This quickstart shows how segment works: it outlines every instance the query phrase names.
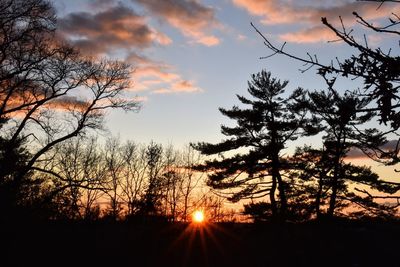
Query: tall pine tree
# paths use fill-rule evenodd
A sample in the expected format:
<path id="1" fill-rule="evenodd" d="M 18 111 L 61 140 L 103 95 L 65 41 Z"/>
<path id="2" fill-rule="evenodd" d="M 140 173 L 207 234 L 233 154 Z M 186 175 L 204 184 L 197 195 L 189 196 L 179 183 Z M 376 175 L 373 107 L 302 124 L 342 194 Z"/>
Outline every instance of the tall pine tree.
<path id="1" fill-rule="evenodd" d="M 366 152 L 376 150 L 387 142 L 384 133 L 375 128 L 367 128 L 368 124 L 376 114 L 369 111 L 359 112 L 366 109 L 371 100 L 359 97 L 356 92 L 347 92 L 341 96 L 331 85 L 327 91 L 315 91 L 308 94 L 309 98 L 304 103 L 316 120 L 320 121 L 324 134 L 322 138 L 323 144 L 323 149 L 319 151 L 311 149 L 306 149 L 302 151 L 298 151 L 303 165 L 308 165 L 306 173 L 318 178 L 318 188 L 316 196 L 317 216 L 321 214 L 322 199 L 329 199 L 326 208 L 326 213 L 330 218 L 335 215 L 337 208 L 343 208 L 351 205 L 362 208 L 366 214 L 379 214 L 391 211 L 389 207 L 373 202 L 367 192 L 375 190 L 390 194 L 398 191 L 398 185 L 385 182 L 367 166 L 357 166 L 345 161 L 347 155 L 350 150 L 356 148 Z M 364 197 L 350 187 L 358 185 L 363 185 Z M 310 158 L 312 154 L 315 161 Z"/>
<path id="2" fill-rule="evenodd" d="M 196 149 L 206 155 L 217 155 L 214 159 L 209 160 L 197 168 L 208 172 L 208 185 L 223 192 L 228 192 L 230 201 L 268 197 L 272 218 L 286 220 L 288 207 L 287 191 L 291 190 L 283 174 L 291 169 L 290 163 L 283 156 L 283 152 L 288 142 L 296 139 L 305 133 L 304 129 L 312 129 L 310 122 L 306 118 L 307 109 L 295 104 L 294 100 L 304 97 L 304 91 L 300 88 L 296 90 L 290 96 L 285 97 L 284 90 L 289 81 L 282 82 L 271 77 L 271 73 L 264 70 L 252 76 L 252 80 L 248 82 L 248 91 L 252 99 L 237 95 L 238 100 L 248 108 L 242 108 L 238 106 L 234 106 L 230 109 L 219 108 L 220 112 L 225 116 L 236 121 L 236 125 L 232 127 L 221 125 L 221 132 L 228 138 L 216 144 L 204 143 L 191 144 Z"/>

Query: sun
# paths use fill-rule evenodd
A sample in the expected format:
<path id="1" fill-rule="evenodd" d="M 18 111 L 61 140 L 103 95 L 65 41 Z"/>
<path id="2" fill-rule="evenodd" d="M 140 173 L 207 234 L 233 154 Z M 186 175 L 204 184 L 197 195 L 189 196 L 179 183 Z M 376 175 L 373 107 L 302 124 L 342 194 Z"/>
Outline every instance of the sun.
<path id="1" fill-rule="evenodd" d="M 197 223 L 202 223 L 204 220 L 204 215 L 203 211 L 198 210 L 194 212 L 193 215 L 193 221 Z"/>

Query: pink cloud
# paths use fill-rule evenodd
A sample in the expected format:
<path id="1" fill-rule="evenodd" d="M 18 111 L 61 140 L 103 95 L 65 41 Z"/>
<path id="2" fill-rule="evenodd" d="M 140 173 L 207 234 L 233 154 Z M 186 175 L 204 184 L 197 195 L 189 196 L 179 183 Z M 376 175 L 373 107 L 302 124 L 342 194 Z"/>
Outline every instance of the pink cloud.
<path id="1" fill-rule="evenodd" d="M 108 53 L 118 49 L 131 49 L 132 47 L 141 49 L 150 47 L 156 43 L 163 45 L 168 45 L 173 41 L 166 35 L 148 26 L 145 17 L 138 15 L 131 9 L 121 4 L 108 9 L 94 14 L 87 12 L 82 12 L 72 13 L 58 20 L 60 32 L 64 37 L 80 48 L 83 53 L 93 55 Z"/>
<path id="2" fill-rule="evenodd" d="M 393 12 L 400 12 L 400 6 L 387 3 L 377 10 L 378 4 L 375 2 L 359 2 L 346 0 L 333 2 L 326 0 L 320 1 L 317 3 L 304 4 L 304 2 L 296 2 L 288 0 L 271 0 L 267 1 L 251 0 L 232 0 L 235 5 L 246 10 L 251 14 L 261 17 L 261 23 L 269 25 L 284 24 L 293 24 L 305 26 L 300 30 L 293 33 L 288 33 L 280 35 L 281 39 L 289 41 L 302 42 L 314 42 L 331 40 L 328 33 L 315 25 L 321 25 L 321 17 L 325 17 L 332 22 L 338 22 L 338 17 L 341 16 L 346 26 L 349 27 L 356 25 L 356 20 L 352 14 L 355 11 L 368 20 L 376 20 L 385 18 Z"/>
<path id="3" fill-rule="evenodd" d="M 87 102 L 74 96 L 60 96 L 48 101 L 40 107 L 41 111 L 45 110 L 64 111 L 82 111 L 88 108 L 90 103 Z M 27 96 L 26 98 L 27 92 L 24 97 L 15 97 L 10 100 L 7 107 L 11 108 L 28 103 L 32 103 L 36 102 L 32 98 L 27 103 Z M 19 109 L 16 111 L 11 112 L 10 116 L 20 118 L 25 116 L 29 112 L 29 108 L 25 109 Z M 40 116 L 40 112 L 36 112 L 33 116 Z M 43 94 L 37 100 L 46 98 Z"/>
<path id="4" fill-rule="evenodd" d="M 127 61 L 132 63 L 136 68 L 133 74 L 133 78 L 135 81 L 135 86 L 131 89 L 134 91 L 149 91 L 154 94 L 189 93 L 195 93 L 204 92 L 200 87 L 195 86 L 194 82 L 183 79 L 180 74 L 177 73 L 172 66 L 161 62 L 154 61 L 144 56 L 139 55 L 136 53 L 132 53 L 128 56 Z"/>
<path id="5" fill-rule="evenodd" d="M 175 73 L 167 71 L 167 67 L 166 67 L 162 65 L 150 65 L 148 66 L 139 66 L 134 72 L 133 76 L 139 79 L 149 77 L 157 78 L 165 82 L 170 82 L 179 78 L 179 77 L 180 76 Z"/>
<path id="6" fill-rule="evenodd" d="M 213 36 L 201 36 L 201 35 L 197 37 L 196 42 L 202 44 L 206 46 L 214 46 L 219 44 L 220 42 L 220 41 L 217 37 Z"/>
<path id="7" fill-rule="evenodd" d="M 315 26 L 317 27 L 308 28 L 292 33 L 288 33 L 280 35 L 280 38 L 285 41 L 296 43 L 314 43 L 322 41 L 331 41 L 337 39 L 337 36 L 331 31 L 326 27 L 322 26 Z"/>
<path id="8" fill-rule="evenodd" d="M 177 82 L 172 85 L 171 90 L 175 92 L 185 92 L 189 93 L 194 92 L 202 92 L 202 90 L 201 89 L 196 87 L 193 82 L 184 80 L 182 80 Z"/>
<path id="9" fill-rule="evenodd" d="M 247 38 L 248 37 L 242 34 L 238 34 L 237 36 L 237 40 L 241 41 L 245 41 Z"/>
<path id="10" fill-rule="evenodd" d="M 87 12 L 78 12 L 67 15 L 59 20 L 60 33 L 64 39 L 71 41 L 85 54 L 97 56 L 123 51 L 126 62 L 132 64 L 134 70 L 132 74 L 133 85 L 130 91 L 135 92 L 141 91 L 160 92 L 160 88 L 166 88 L 168 92 L 181 93 L 190 93 L 203 91 L 185 80 L 173 67 L 168 64 L 150 59 L 143 55 L 142 51 L 155 45 L 167 45 L 172 43 L 171 38 L 149 26 L 146 17 L 139 15 L 133 10 L 123 4 L 113 1 L 109 2 L 102 0 L 91 0 L 92 5 L 98 4 L 100 8 Z M 219 40 L 211 35 L 206 35 L 206 29 L 213 19 L 213 10 L 194 2 L 183 0 L 185 5 L 179 8 L 175 5 L 171 14 L 183 13 L 183 21 L 190 22 L 188 28 L 191 37 L 196 38 L 196 42 L 209 46 L 218 44 Z M 202 13 L 207 21 L 200 20 Z M 188 14 L 193 11 L 195 15 Z"/>
<path id="11" fill-rule="evenodd" d="M 140 4 L 145 7 L 148 11 L 157 16 L 182 32 L 186 36 L 192 39 L 196 42 L 208 46 L 218 45 L 221 42 L 219 38 L 209 33 L 211 29 L 218 27 L 219 23 L 215 17 L 215 13 L 213 9 L 202 4 L 197 0 L 132 0 L 132 1 Z"/>
<path id="12" fill-rule="evenodd" d="M 187 93 L 198 93 L 203 92 L 203 90 L 195 86 L 193 82 L 185 80 L 179 80 L 171 85 L 169 88 L 161 88 L 153 91 L 152 93 L 157 94 L 168 94 Z"/>
<path id="13" fill-rule="evenodd" d="M 62 110 L 60 111 L 67 110 L 77 110 L 82 111 L 87 109 L 90 103 L 87 102 L 72 96 L 65 96 L 57 98 L 56 98 L 48 103 L 46 106 L 54 110 Z"/>

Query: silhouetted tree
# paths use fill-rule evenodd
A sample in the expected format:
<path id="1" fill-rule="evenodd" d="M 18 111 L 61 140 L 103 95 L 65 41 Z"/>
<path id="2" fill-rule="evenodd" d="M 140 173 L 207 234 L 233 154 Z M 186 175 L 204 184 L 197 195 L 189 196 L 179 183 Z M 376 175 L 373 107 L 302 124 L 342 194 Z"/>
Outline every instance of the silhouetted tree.
<path id="1" fill-rule="evenodd" d="M 7 185 L 14 189 L 7 192 L 18 191 L 26 175 L 30 172 L 37 162 L 46 160 L 46 154 L 52 150 L 55 146 L 75 136 L 83 134 L 91 129 L 95 130 L 101 129 L 106 109 L 117 108 L 128 110 L 138 110 L 138 102 L 134 100 L 128 100 L 123 97 L 123 92 L 129 87 L 130 67 L 122 62 L 104 60 L 97 61 L 81 56 L 78 51 L 64 42 L 57 39 L 55 13 L 49 2 L 41 0 L 5 0 L 1 2 L 0 11 L 0 119 L 2 123 L 1 138 L 4 145 L 1 159 L 6 161 L 12 157 L 22 144 L 27 153 L 22 157 L 24 162 L 20 164 L 18 168 L 11 167 L 12 171 L 1 169 L 0 174 L 8 174 L 0 178 L 0 186 L 7 179 Z M 3 161 L 0 166 L 6 169 L 10 167 Z M 85 98 L 78 98 L 77 95 L 85 95 Z M 5 199 L 0 202 L 5 203 Z M 12 202 L 16 200 L 6 200 Z"/>
<path id="2" fill-rule="evenodd" d="M 281 155 L 289 141 L 293 141 L 306 132 L 302 129 L 312 130 L 311 124 L 306 118 L 306 110 L 293 102 L 297 98 L 302 98 L 304 93 L 301 89 L 295 90 L 292 95 L 284 98 L 284 89 L 288 83 L 287 81 L 282 82 L 271 77 L 270 73 L 263 70 L 259 73 L 252 75 L 252 79 L 248 84 L 248 91 L 254 100 L 241 96 L 237 96 L 240 102 L 250 108 L 242 108 L 235 106 L 230 110 L 219 108 L 222 114 L 236 121 L 237 125 L 233 127 L 221 126 L 221 133 L 230 138 L 216 144 L 204 143 L 193 144 L 194 148 L 206 155 L 219 155 L 218 159 L 208 160 L 202 165 L 197 168 L 208 172 L 208 185 L 220 190 L 233 189 L 229 199 L 235 201 L 242 199 L 251 199 L 269 196 L 272 214 L 276 218 L 285 219 L 288 208 L 287 192 L 290 186 L 285 180 L 283 174 L 291 169 L 290 163 Z M 226 158 L 222 153 L 237 150 L 240 149 L 239 153 Z"/>
<path id="3" fill-rule="evenodd" d="M 309 208 L 311 208 L 311 212 L 315 215 L 317 219 L 321 218 L 322 213 L 322 207 L 326 205 L 327 198 L 328 198 L 326 190 L 329 188 L 328 174 L 332 168 L 332 162 L 328 153 L 325 153 L 324 148 L 320 149 L 316 149 L 309 146 L 302 147 L 298 147 L 291 159 L 296 168 L 295 172 L 291 173 L 291 176 L 303 187 L 302 192 L 308 196 Z"/>
<path id="4" fill-rule="evenodd" d="M 323 132 L 323 150 L 318 150 L 307 148 L 298 150 L 294 158 L 298 157 L 298 166 L 302 165 L 305 171 L 303 178 L 315 178 L 318 186 L 314 191 L 317 217 L 321 215 L 321 208 L 322 200 L 329 197 L 329 202 L 326 213 L 331 218 L 334 214 L 337 206 L 345 207 L 345 205 L 338 205 L 338 201 L 358 205 L 365 209 L 374 213 L 378 213 L 380 208 L 384 212 L 385 207 L 372 202 L 367 199 L 357 195 L 353 191 L 348 189 L 350 184 L 360 184 L 376 190 L 381 190 L 386 193 L 394 193 L 398 188 L 379 179 L 379 176 L 366 167 L 353 165 L 344 161 L 347 154 L 351 149 L 358 148 L 365 151 L 372 150 L 383 145 L 386 141 L 383 133 L 374 128 L 367 128 L 367 124 L 375 114 L 371 112 L 358 113 L 357 110 L 365 109 L 369 102 L 366 98 L 361 98 L 355 93 L 348 92 L 341 96 L 336 90 L 330 87 L 327 91 L 317 91 L 309 93 L 309 99 L 304 103 L 308 108 L 316 120 L 320 121 Z"/>
<path id="5" fill-rule="evenodd" d="M 148 166 L 148 178 L 143 201 L 142 207 L 140 212 L 145 215 L 156 215 L 159 210 L 161 205 L 162 195 L 163 179 L 162 174 L 163 164 L 162 160 L 163 150 L 162 145 L 151 142 L 146 149 L 146 158 Z"/>
<path id="6" fill-rule="evenodd" d="M 388 125 L 394 130 L 400 129 L 400 100 L 399 96 L 400 68 L 400 58 L 398 53 L 398 49 L 389 49 L 385 51 L 381 47 L 374 48 L 368 45 L 367 38 L 357 38 L 354 34 L 355 31 L 346 27 L 341 19 L 341 27 L 335 27 L 324 17 L 321 18 L 322 23 L 336 35 L 338 39 L 346 44 L 355 51 L 353 55 L 343 60 L 336 58 L 329 63 L 325 64 L 319 60 L 317 55 L 312 55 L 308 54 L 307 57 L 302 57 L 286 51 L 285 47 L 286 43 L 280 45 L 276 45 L 253 25 L 258 34 L 262 37 L 267 48 L 271 50 L 272 54 L 263 58 L 266 58 L 276 55 L 283 55 L 306 64 L 303 70 L 303 72 L 316 67 L 318 75 L 321 75 L 328 83 L 331 87 L 335 82 L 336 78 L 340 76 L 345 78 L 352 79 L 358 78 L 364 82 L 364 89 L 357 92 L 358 97 L 370 103 L 368 106 L 364 106 L 356 110 L 357 113 L 367 113 L 372 111 L 376 112 L 378 119 L 381 124 Z M 381 34 L 385 36 L 396 37 L 400 35 L 398 28 L 400 21 L 399 14 L 393 13 L 388 15 L 388 23 L 383 25 L 379 25 L 368 21 L 354 11 L 353 14 L 358 23 L 373 33 Z M 400 161 L 398 157 L 400 146 L 396 147 L 378 154 L 378 157 L 386 159 L 386 164 L 394 164 Z M 382 3 L 376 7 L 378 8 L 383 4 L 388 5 L 400 2 L 396 1 L 363 0 L 359 2 L 373 2 Z"/>
<path id="7" fill-rule="evenodd" d="M 179 187 L 182 197 L 180 203 L 182 205 L 181 210 L 181 217 L 183 221 L 188 221 L 190 212 L 193 212 L 193 208 L 191 205 L 192 199 L 195 192 L 195 189 L 202 186 L 203 176 L 204 173 L 196 171 L 194 167 L 201 163 L 201 155 L 191 147 L 189 146 L 181 153 L 182 159 L 182 165 L 180 169 L 180 173 L 182 177 Z"/>
<path id="8" fill-rule="evenodd" d="M 118 219 L 122 210 L 121 201 L 121 184 L 123 179 L 122 175 L 126 166 L 123 155 L 120 154 L 123 150 L 118 138 L 113 137 L 108 139 L 105 145 L 105 161 L 107 173 L 107 187 L 104 191 L 108 198 L 109 202 L 109 206 L 106 212 L 106 216 L 114 220 Z"/>
<path id="9" fill-rule="evenodd" d="M 84 219 L 88 220 L 93 219 L 98 212 L 98 208 L 96 202 L 103 193 L 106 186 L 106 168 L 104 162 L 104 158 L 94 137 L 87 138 L 75 137 L 57 145 L 52 151 L 51 160 L 36 164 L 32 170 L 38 170 L 33 177 L 40 178 L 45 182 L 47 186 L 46 190 L 42 192 L 42 197 L 43 205 L 52 205 L 54 209 L 54 217 L 79 220 Z"/>
<path id="10" fill-rule="evenodd" d="M 180 162 L 177 161 L 179 156 L 178 152 L 174 150 L 171 145 L 166 148 L 163 156 L 164 158 L 163 162 L 164 167 L 162 171 L 163 182 L 162 183 L 163 185 L 161 189 L 163 192 L 163 212 L 162 210 L 163 215 L 169 217 L 174 221 L 177 216 L 177 206 L 180 196 L 179 188 L 178 186 L 182 178 L 178 170 Z"/>
<path id="11" fill-rule="evenodd" d="M 252 221 L 256 223 L 269 221 L 271 217 L 272 216 L 271 211 L 270 203 L 264 202 L 251 202 L 253 203 L 245 204 L 244 207 L 243 214 L 251 217 Z"/>
<path id="12" fill-rule="evenodd" d="M 28 151 L 24 147 L 22 140 L 17 140 L 11 141 L 5 138 L 0 137 L 0 204 L 0 208 L 2 211 L 2 216 L 15 215 L 18 203 L 27 196 L 23 196 L 22 188 L 28 185 L 31 185 L 31 173 L 27 174 L 20 180 L 18 184 L 14 182 L 14 177 L 18 174 L 19 170 L 26 167 L 26 161 L 30 155 Z"/>
<path id="13" fill-rule="evenodd" d="M 140 146 L 132 142 L 127 142 L 122 148 L 122 155 L 124 163 L 124 167 L 122 171 L 121 188 L 121 197 L 122 201 L 126 204 L 127 208 L 127 212 L 126 214 L 128 217 L 133 216 L 139 212 L 142 206 L 142 202 L 144 198 L 146 182 L 147 182 L 147 177 L 148 163 L 146 157 L 146 149 L 144 146 Z"/>

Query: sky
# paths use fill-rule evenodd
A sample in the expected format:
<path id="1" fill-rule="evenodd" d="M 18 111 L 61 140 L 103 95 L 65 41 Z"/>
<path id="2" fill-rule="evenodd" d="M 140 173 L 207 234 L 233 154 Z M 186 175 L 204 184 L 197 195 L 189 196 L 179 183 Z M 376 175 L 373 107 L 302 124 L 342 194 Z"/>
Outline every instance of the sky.
<path id="1" fill-rule="evenodd" d="M 190 142 L 217 142 L 223 138 L 220 132 L 220 125 L 232 123 L 219 113 L 218 107 L 228 108 L 238 103 L 236 94 L 247 95 L 247 83 L 251 75 L 265 69 L 281 80 L 289 80 L 288 93 L 300 86 L 312 90 L 325 88 L 324 82 L 313 69 L 301 74 L 302 63 L 280 56 L 264 59 L 259 58 L 270 54 L 262 39 L 251 26 L 250 21 L 278 47 L 285 41 L 287 51 L 305 57 L 306 53 L 317 54 L 321 62 L 328 62 L 335 57 L 344 58 L 355 52 L 341 42 L 328 42 L 336 39 L 328 29 L 321 24 L 321 17 L 327 17 L 330 22 L 339 26 L 341 16 L 346 27 L 353 28 L 356 38 L 363 38 L 363 31 L 352 15 L 353 10 L 375 23 L 381 24 L 399 5 L 385 4 L 378 9 L 378 3 L 358 2 L 354 0 L 173 0 L 125 0 L 121 1 L 97 0 L 53 0 L 57 12 L 59 33 L 80 49 L 83 54 L 99 58 L 105 57 L 129 62 L 133 66 L 132 85 L 127 95 L 136 97 L 142 101 L 142 109 L 137 113 L 109 112 L 106 125 L 112 135 L 118 136 L 123 140 L 130 140 L 140 143 L 156 142 L 181 148 Z M 371 33 L 367 38 L 369 46 L 396 47 L 396 39 L 386 39 Z M 345 89 L 360 85 L 344 81 L 338 84 Z"/>

